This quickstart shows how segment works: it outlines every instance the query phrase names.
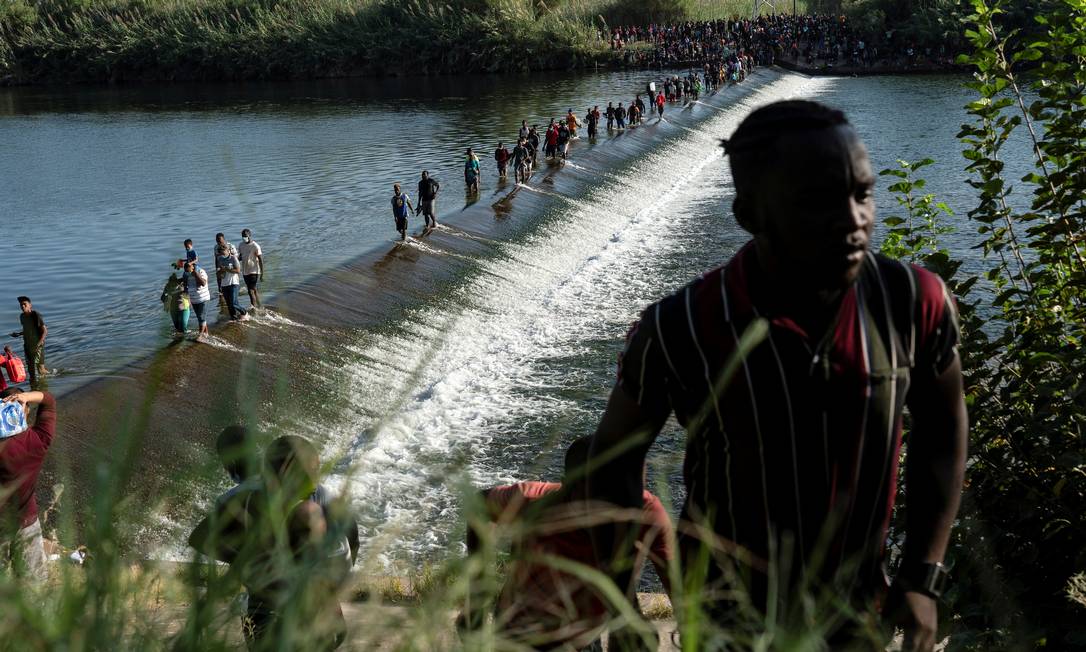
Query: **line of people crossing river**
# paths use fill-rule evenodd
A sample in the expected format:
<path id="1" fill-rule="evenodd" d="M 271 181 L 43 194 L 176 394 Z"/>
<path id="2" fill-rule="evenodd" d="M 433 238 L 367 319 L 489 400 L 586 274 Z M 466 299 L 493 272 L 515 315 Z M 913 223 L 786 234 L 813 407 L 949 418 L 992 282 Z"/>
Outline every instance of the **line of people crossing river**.
<path id="1" fill-rule="evenodd" d="M 527 183 L 540 162 L 540 148 L 544 161 L 563 162 L 569 157 L 570 143 L 579 139 L 582 127 L 589 142 L 595 142 L 600 136 L 600 127 L 602 122 L 608 134 L 643 125 L 647 117 L 656 116 L 657 121 L 663 121 L 666 107 L 672 103 L 697 102 L 702 94 L 743 81 L 754 67 L 754 59 L 742 53 L 737 53 L 722 62 L 708 62 L 699 69 L 648 82 L 643 92 L 637 92 L 629 103 L 611 101 L 602 110 L 599 104 L 588 108 L 580 118 L 571 106 L 562 118 L 551 118 L 545 128 L 523 120 L 511 149 L 504 140 L 498 142 L 493 154 L 498 181 L 507 181 L 512 166 L 514 184 Z M 412 211 L 425 217 L 424 234 L 438 225 L 435 205 L 441 185 L 427 170 L 423 170 L 417 186 L 418 204 L 413 202 L 403 183 L 395 183 L 390 201 L 395 229 L 401 242 L 407 241 L 408 219 Z M 483 166 L 474 148 L 468 147 L 464 153 L 463 173 L 466 192 L 471 195 L 479 192 Z"/>

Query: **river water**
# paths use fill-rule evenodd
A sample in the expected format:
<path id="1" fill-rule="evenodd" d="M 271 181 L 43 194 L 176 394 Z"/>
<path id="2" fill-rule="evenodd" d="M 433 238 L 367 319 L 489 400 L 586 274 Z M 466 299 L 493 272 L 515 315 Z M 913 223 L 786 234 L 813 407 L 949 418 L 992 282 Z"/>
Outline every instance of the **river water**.
<path id="1" fill-rule="evenodd" d="M 521 191 L 552 196 L 527 228 L 505 229 L 488 241 L 488 254 L 471 260 L 470 271 L 378 328 L 363 329 L 341 345 L 342 361 L 332 373 L 343 400 L 319 431 L 325 453 L 342 456 L 329 484 L 349 491 L 364 531 L 368 561 L 382 567 L 435 559 L 458 549 L 462 528 L 459 504 L 466 486 L 558 476 L 563 445 L 593 429 L 610 387 L 623 334 L 640 308 L 729 257 L 747 239 L 729 214 L 732 190 L 727 164 L 716 144 L 755 106 L 786 97 L 811 97 L 845 109 L 870 150 L 876 172 L 900 159 L 934 158 L 926 187 L 962 215 L 971 207 L 956 136 L 970 95 L 958 77 L 814 78 L 764 71 L 765 79 L 731 99 L 690 107 L 681 121 L 643 127 L 636 143 L 624 133 L 579 146 L 553 185 L 533 181 Z M 49 325 L 49 366 L 60 368 L 55 386 L 69 388 L 162 348 L 170 330 L 157 300 L 171 260 L 183 255 L 181 241 L 190 236 L 204 260 L 212 256 L 213 233 L 223 230 L 235 243 L 242 227 L 251 227 L 266 256 L 269 297 L 365 252 L 391 248 L 390 185 L 403 180 L 411 193 L 419 170 L 426 168 L 444 184 L 438 216 L 455 231 L 459 212 L 473 202 L 463 196 L 460 172 L 463 148 L 473 145 L 484 162 L 482 200 L 491 201 L 512 187 L 498 184 L 489 157 L 498 139 L 513 140 L 522 118 L 540 124 L 572 107 L 581 116 L 588 105 L 630 100 L 649 78 L 645 72 L 285 84 L 119 89 L 0 89 L 0 189 L 6 220 L 0 251 L 0 332 L 17 327 L 16 294 L 29 294 Z M 681 501 L 681 435 L 672 424 L 662 434 L 650 465 L 650 483 L 677 506 Z M 978 266 L 967 226 L 948 243 Z M 192 525 L 183 519 L 161 525 L 167 543 Z M 568 195 L 561 190 L 563 173 L 592 180 Z M 885 215 L 890 202 L 881 179 L 877 198 Z M 441 255 L 419 243 L 421 255 Z"/>

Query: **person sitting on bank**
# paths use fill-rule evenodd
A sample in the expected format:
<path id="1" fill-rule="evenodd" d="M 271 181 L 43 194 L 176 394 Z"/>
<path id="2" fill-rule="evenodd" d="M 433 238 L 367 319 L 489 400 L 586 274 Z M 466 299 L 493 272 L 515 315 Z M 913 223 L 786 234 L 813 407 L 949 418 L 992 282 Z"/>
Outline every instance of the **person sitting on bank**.
<path id="1" fill-rule="evenodd" d="M 238 484 L 217 500 L 210 516 L 200 522 L 189 537 L 190 546 L 209 557 L 229 563 L 249 593 L 247 611 L 242 630 L 250 649 L 302 649 L 331 650 L 341 645 L 347 634 L 338 596 L 356 559 L 358 542 L 357 525 L 341 501 L 332 501 L 319 484 L 320 460 L 315 447 L 306 439 L 294 436 L 279 437 L 268 445 L 259 474 L 243 477 L 257 465 L 249 463 L 254 449 L 248 431 L 238 425 L 222 431 L 216 444 L 227 471 Z"/>
<path id="2" fill-rule="evenodd" d="M 37 413 L 32 426 L 0 440 L 0 568 L 13 572 L 17 575 L 42 580 L 46 578 L 46 559 L 36 497 L 37 478 L 55 436 L 56 414 L 55 399 L 51 394 L 38 391 L 22 392 L 16 387 L 10 387 L 0 393 L 0 408 L 11 406 L 21 410 L 29 425 L 30 420 L 29 407 L 37 404 Z"/>
<path id="3" fill-rule="evenodd" d="M 936 604 L 947 572 L 941 566 L 960 501 L 966 457 L 967 426 L 955 304 L 936 274 L 870 252 L 876 179 L 859 136 L 841 112 L 811 101 L 789 100 L 762 107 L 745 118 L 726 145 L 735 186 L 734 214 L 752 238 L 732 259 L 646 309 L 628 335 L 615 386 L 595 434 L 588 481 L 588 497 L 627 508 L 641 504 L 641 465 L 658 432 L 673 412 L 687 433 L 684 477 L 688 492 L 681 519 L 714 535 L 678 537 L 688 582 L 701 587 L 702 607 L 724 635 L 763 623 L 770 609 L 782 631 L 823 634 L 832 648 L 882 649 L 877 610 L 904 628 L 905 650 L 931 650 L 936 639 Z M 896 495 L 903 410 L 907 405 L 912 417 L 906 463 L 907 515 L 901 566 L 888 595 L 883 570 L 887 529 Z M 620 528 L 601 528 L 595 532 L 599 555 L 619 561 Z M 622 587 L 628 572 L 616 564 L 611 572 Z M 810 620 L 812 604 L 820 613 L 817 623 Z M 707 568 L 696 564 L 712 551 Z"/>
<path id="4" fill-rule="evenodd" d="M 467 547 L 469 555 L 477 553 L 494 538 L 494 525 L 514 533 L 514 563 L 507 570 L 507 579 L 493 607 L 496 629 L 513 642 L 537 649 L 599 649 L 599 639 L 608 622 L 607 600 L 595 585 L 547 561 L 549 555 L 593 569 L 597 567 L 587 527 L 608 515 L 586 502 L 584 481 L 590 443 L 586 436 L 575 440 L 566 450 L 562 482 L 524 482 L 482 490 L 484 522 L 468 520 Z M 650 559 L 665 590 L 670 593 L 671 584 L 669 564 L 672 559 L 670 518 L 658 497 L 644 489 L 634 522 L 640 529 L 637 537 L 639 552 L 632 575 L 635 586 L 645 559 Z M 488 608 L 486 597 L 471 595 L 458 624 L 471 631 L 481 626 Z"/>

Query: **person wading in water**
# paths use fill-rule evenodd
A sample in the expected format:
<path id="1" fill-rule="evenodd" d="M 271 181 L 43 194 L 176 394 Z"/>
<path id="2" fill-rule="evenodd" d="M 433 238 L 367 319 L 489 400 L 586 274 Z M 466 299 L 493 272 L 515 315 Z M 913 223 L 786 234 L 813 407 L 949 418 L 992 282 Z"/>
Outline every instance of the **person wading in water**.
<path id="1" fill-rule="evenodd" d="M 423 214 L 425 222 L 424 229 L 432 229 L 437 226 L 436 215 L 436 197 L 441 185 L 437 181 L 437 180 L 429 176 L 428 171 L 424 170 L 421 174 L 421 179 L 418 185 L 419 204 L 415 211 L 417 216 L 420 212 Z"/>
<path id="2" fill-rule="evenodd" d="M 401 235 L 401 241 L 406 241 L 408 211 L 413 209 L 411 201 L 407 194 L 402 192 L 400 184 L 396 183 L 393 187 L 394 192 L 391 200 L 391 204 L 395 222 L 396 229 Z"/>

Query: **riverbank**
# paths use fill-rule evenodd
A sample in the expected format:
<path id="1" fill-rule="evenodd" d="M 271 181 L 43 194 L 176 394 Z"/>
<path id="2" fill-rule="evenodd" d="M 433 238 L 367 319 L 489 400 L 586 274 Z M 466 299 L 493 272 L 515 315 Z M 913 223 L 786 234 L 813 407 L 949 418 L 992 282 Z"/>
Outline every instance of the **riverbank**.
<path id="1" fill-rule="evenodd" d="M 458 3 L 361 0 L 285 0 L 281 2 L 213 0 L 135 2 L 127 0 L 59 5 L 15 0 L 0 7 L 0 83 L 13 84 L 234 80 L 276 80 L 388 75 L 414 75 L 584 68 L 611 60 L 592 23 L 598 3 L 585 4 L 580 11 L 553 12 L 526 0 L 476 0 Z"/>

